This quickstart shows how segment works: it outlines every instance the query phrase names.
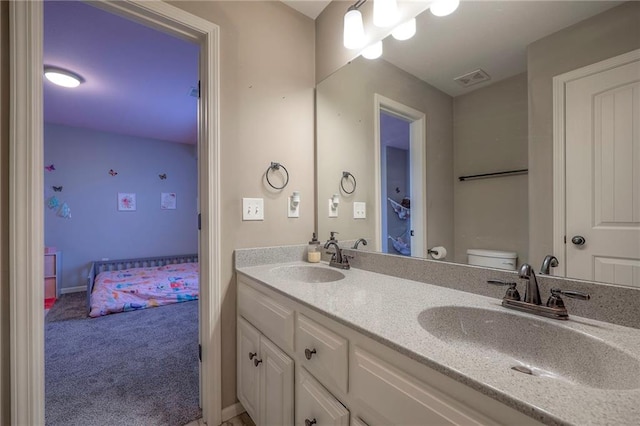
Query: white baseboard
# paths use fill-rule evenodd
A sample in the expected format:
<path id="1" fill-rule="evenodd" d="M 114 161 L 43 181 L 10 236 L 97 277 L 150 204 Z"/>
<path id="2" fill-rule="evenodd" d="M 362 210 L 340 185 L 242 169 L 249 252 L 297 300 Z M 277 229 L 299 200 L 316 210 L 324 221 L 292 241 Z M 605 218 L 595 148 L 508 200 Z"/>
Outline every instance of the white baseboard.
<path id="1" fill-rule="evenodd" d="M 224 408 L 221 413 L 222 421 L 224 422 L 229 420 L 245 412 L 247 410 L 245 410 L 240 402 L 238 402 L 234 404 Z"/>
<path id="2" fill-rule="evenodd" d="M 77 286 L 75 287 L 69 287 L 60 289 L 60 293 L 63 294 L 73 293 L 78 292 L 83 292 L 87 290 L 87 287 L 85 286 Z"/>

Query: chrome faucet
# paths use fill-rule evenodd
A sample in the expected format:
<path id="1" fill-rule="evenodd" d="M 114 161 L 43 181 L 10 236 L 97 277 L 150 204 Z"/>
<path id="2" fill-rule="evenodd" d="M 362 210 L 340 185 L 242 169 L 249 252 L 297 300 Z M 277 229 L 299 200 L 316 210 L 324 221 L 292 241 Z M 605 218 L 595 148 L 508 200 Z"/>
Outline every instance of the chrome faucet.
<path id="1" fill-rule="evenodd" d="M 520 301 L 520 296 L 516 288 L 517 283 L 499 280 L 487 280 L 491 284 L 510 286 L 502 300 L 502 306 L 534 314 L 556 319 L 567 319 L 569 315 L 560 295 L 581 300 L 590 300 L 590 295 L 585 293 L 574 291 L 565 291 L 558 289 L 551 289 L 551 294 L 545 306 L 542 304 L 539 292 L 539 289 L 535 273 L 529 264 L 523 264 L 519 270 L 519 277 L 523 279 L 527 280 L 524 299 Z"/>
<path id="2" fill-rule="evenodd" d="M 551 255 L 546 255 L 543 261 L 540 272 L 542 274 L 550 275 L 550 268 L 553 267 L 557 267 L 559 263 L 557 258 L 555 256 Z"/>
<path id="3" fill-rule="evenodd" d="M 524 298 L 524 302 L 536 305 L 541 305 L 541 300 L 539 292 L 539 289 L 535 273 L 532 267 L 526 263 L 521 265 L 519 272 L 519 277 L 527 280 Z"/>
<path id="4" fill-rule="evenodd" d="M 326 252 L 332 255 L 329 265 L 335 267 L 342 269 L 349 269 L 350 267 L 347 256 L 343 256 L 342 250 L 339 246 L 337 241 L 335 240 L 329 240 L 325 243 L 324 248 L 327 249 L 331 246 L 335 246 L 335 252 L 331 253 L 332 252 Z"/>

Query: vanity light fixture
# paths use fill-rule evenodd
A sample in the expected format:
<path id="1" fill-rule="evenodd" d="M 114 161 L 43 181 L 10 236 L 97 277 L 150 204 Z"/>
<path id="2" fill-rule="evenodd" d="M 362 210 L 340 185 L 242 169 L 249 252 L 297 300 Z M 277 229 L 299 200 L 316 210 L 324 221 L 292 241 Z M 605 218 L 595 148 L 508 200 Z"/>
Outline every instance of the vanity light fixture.
<path id="1" fill-rule="evenodd" d="M 45 66 L 44 71 L 44 76 L 51 82 L 57 85 L 69 88 L 73 88 L 78 86 L 84 82 L 84 79 L 76 73 L 60 68 L 49 66 Z"/>
<path id="2" fill-rule="evenodd" d="M 431 13 L 436 16 L 441 17 L 446 16 L 454 12 L 458 7 L 460 3 L 460 0 L 436 0 L 431 4 L 430 9 Z"/>
<path id="3" fill-rule="evenodd" d="M 413 18 L 397 26 L 392 32 L 392 36 L 397 40 L 402 41 L 407 40 L 411 38 L 415 35 L 416 31 L 416 20 L 417 19 Z"/>
<path id="4" fill-rule="evenodd" d="M 383 51 L 383 45 L 381 40 L 370 45 L 364 49 L 361 53 L 364 58 L 369 59 L 376 59 L 380 57 L 382 55 Z"/>
<path id="5" fill-rule="evenodd" d="M 343 42 L 346 49 L 353 49 L 362 48 L 366 42 L 362 14 L 359 9 L 367 0 L 358 0 L 356 3 L 349 7 L 347 12 L 344 17 Z"/>
<path id="6" fill-rule="evenodd" d="M 396 0 L 374 0 L 373 11 L 373 21 L 374 25 L 380 28 L 388 27 L 394 24 L 398 21 L 399 17 L 398 5 Z"/>

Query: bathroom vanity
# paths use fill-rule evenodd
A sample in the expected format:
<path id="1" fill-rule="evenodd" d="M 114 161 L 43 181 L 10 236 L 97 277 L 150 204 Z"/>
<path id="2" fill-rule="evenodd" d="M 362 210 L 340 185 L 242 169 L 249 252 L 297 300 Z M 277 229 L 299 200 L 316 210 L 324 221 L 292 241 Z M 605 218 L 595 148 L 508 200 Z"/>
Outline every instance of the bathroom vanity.
<path id="1" fill-rule="evenodd" d="M 238 398 L 256 424 L 341 425 L 436 424 L 576 424 L 635 424 L 640 416 L 640 357 L 640 330 L 577 316 L 563 322 L 506 310 L 499 299 L 354 268 L 342 271 L 323 263 L 314 265 L 301 261 L 285 262 L 274 257 L 247 261 L 249 250 L 236 257 L 238 293 L 237 380 Z"/>

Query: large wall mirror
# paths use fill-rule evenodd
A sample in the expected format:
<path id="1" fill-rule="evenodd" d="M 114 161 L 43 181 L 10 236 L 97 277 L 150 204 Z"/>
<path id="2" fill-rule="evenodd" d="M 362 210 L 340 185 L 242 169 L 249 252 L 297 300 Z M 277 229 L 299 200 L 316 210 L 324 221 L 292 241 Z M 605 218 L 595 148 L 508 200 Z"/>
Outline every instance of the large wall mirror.
<path id="1" fill-rule="evenodd" d="M 444 261 L 467 263 L 470 248 L 517 253 L 517 264 L 530 263 L 538 271 L 546 254 L 557 256 L 561 264 L 549 271 L 553 274 L 640 287 L 640 198 L 637 181 L 640 171 L 640 153 L 640 74 L 637 60 L 628 59 L 640 46 L 640 2 L 600 1 L 463 1 L 455 14 L 439 19 L 427 10 L 417 17 L 417 36 L 407 41 L 385 38 L 383 56 L 375 61 L 357 57 L 317 85 L 317 178 L 318 233 L 323 240 L 334 230 L 340 240 L 368 239 L 372 248 L 392 254 L 427 257 L 429 249 L 440 245 L 448 250 Z M 558 82 L 554 99 L 554 77 L 623 55 L 630 64 L 624 81 L 612 89 L 593 89 L 588 96 L 603 121 L 576 126 L 585 117 L 579 116 L 564 124 L 567 132 L 576 127 L 596 128 L 601 136 L 608 127 L 631 132 L 612 141 L 591 133 L 570 136 L 587 138 L 576 161 L 567 157 L 565 182 L 557 180 L 558 156 L 557 140 L 566 138 L 554 115 L 560 92 L 574 93 Z M 629 234 L 625 254 L 603 246 L 594 228 L 614 229 L 614 241 Z M 569 220 L 585 209 L 589 212 L 586 226 L 569 224 Z M 569 167 L 589 169 L 594 174 L 569 177 Z M 583 236 L 587 242 L 581 245 L 570 241 L 573 236 Z M 592 187 L 576 186 L 575 180 L 595 182 Z M 576 199 L 586 199 L 587 205 L 572 207 Z M 595 248 L 580 264 L 575 258 Z M 558 232 L 561 221 L 567 240 Z"/>

